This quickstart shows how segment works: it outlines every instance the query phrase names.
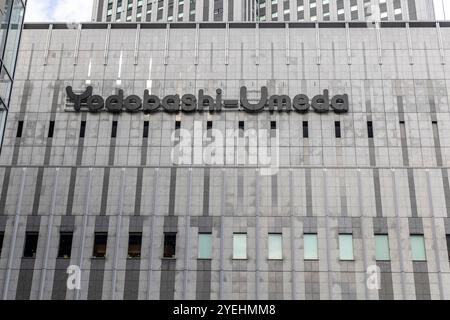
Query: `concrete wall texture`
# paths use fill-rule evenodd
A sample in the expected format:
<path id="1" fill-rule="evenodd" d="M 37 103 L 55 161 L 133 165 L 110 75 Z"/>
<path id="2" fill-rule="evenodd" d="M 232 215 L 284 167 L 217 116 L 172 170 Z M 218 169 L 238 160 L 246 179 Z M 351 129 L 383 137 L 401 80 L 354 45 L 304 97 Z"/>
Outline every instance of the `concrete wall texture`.
<path id="1" fill-rule="evenodd" d="M 4 234 L 0 262 L 0 288 L 5 299 L 450 299 L 450 269 L 446 235 L 450 234 L 450 128 L 449 96 L 450 92 L 450 23 L 388 23 L 372 29 L 361 23 L 294 23 L 184 24 L 174 28 L 164 24 L 85 24 L 71 29 L 64 25 L 30 24 L 25 26 L 0 165 L 0 234 Z M 126 94 L 142 94 L 145 88 L 158 95 L 197 93 L 200 88 L 212 95 L 221 87 L 226 98 L 239 98 L 239 88 L 245 84 L 255 95 L 264 84 L 271 94 L 316 94 L 327 88 L 331 94 L 346 93 L 351 97 L 349 114 L 326 113 L 264 112 L 254 115 L 242 111 L 211 113 L 170 114 L 166 113 L 76 113 L 66 105 L 66 85 L 82 91 L 89 83 L 105 97 L 124 88 Z M 256 166 L 173 166 L 171 136 L 177 120 L 183 129 L 193 131 L 194 121 L 201 121 L 204 131 L 208 120 L 217 130 L 234 130 L 242 120 L 246 128 L 269 129 L 273 120 L 278 128 L 280 163 L 277 175 L 261 176 Z M 237 231 L 248 235 L 246 260 L 232 260 L 232 237 Z M 282 233 L 283 260 L 268 260 L 267 234 Z M 376 261 L 374 234 L 389 235 L 390 261 Z M 338 234 L 353 234 L 354 259 L 343 262 L 340 258 Z M 141 259 L 127 259 L 129 232 L 143 232 Z M 81 291 L 66 289 L 66 268 L 70 265 L 82 266 Z M 212 259 L 198 260 L 198 233 L 212 233 Z M 107 232 L 107 258 L 92 259 L 94 232 Z M 318 259 L 305 261 L 303 234 L 318 234 Z M 176 259 L 163 259 L 163 232 L 177 232 Z M 70 259 L 57 258 L 60 232 L 74 232 Z M 426 260 L 413 261 L 409 235 L 424 235 Z M 22 257 L 26 232 L 40 232 L 35 257 Z M 366 286 L 368 266 L 380 266 L 381 290 L 372 290 Z M 335 138 L 335 121 L 341 121 L 342 138 Z M 112 121 L 118 121 L 117 138 L 111 138 Z M 308 121 L 309 138 L 303 138 L 302 122 Z M 149 121 L 149 137 L 143 138 L 143 121 Z M 373 139 L 368 136 L 367 121 L 373 122 Z M 53 138 L 47 138 L 51 121 L 55 121 Z M 79 135 L 81 123 L 86 120 L 85 138 Z M 23 121 L 23 134 L 17 138 L 19 122 Z"/>

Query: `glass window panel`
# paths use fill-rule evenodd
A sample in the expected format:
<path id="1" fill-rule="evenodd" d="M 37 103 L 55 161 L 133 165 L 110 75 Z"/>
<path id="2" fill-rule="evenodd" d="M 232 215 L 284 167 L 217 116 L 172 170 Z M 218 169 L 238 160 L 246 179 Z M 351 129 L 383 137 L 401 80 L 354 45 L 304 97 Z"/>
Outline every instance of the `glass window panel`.
<path id="1" fill-rule="evenodd" d="M 426 261 L 426 256 L 424 239 L 423 235 L 411 235 L 410 238 L 411 252 L 412 260 L 415 261 Z"/>
<path id="2" fill-rule="evenodd" d="M 9 98 L 12 84 L 12 81 L 7 73 L 5 68 L 1 68 L 0 75 L 0 97 L 7 106 Z"/>
<path id="3" fill-rule="evenodd" d="M 340 256 L 340 260 L 354 260 L 353 249 L 353 236 L 350 234 L 342 234 L 340 235 L 339 236 L 339 244 Z"/>
<path id="4" fill-rule="evenodd" d="M 318 245 L 317 234 L 305 234 L 304 237 L 304 259 L 307 260 L 317 260 L 318 258 Z"/>
<path id="5" fill-rule="evenodd" d="M 282 258 L 282 234 L 269 234 L 268 241 L 268 259 L 275 260 L 281 260 Z"/>
<path id="6" fill-rule="evenodd" d="M 233 237 L 233 259 L 247 259 L 247 234 L 234 234 Z"/>
<path id="7" fill-rule="evenodd" d="M 375 242 L 376 260 L 379 261 L 386 261 L 390 260 L 389 243 L 388 235 L 375 235 Z"/>
<path id="8" fill-rule="evenodd" d="M 9 28 L 5 46 L 5 51 L 3 57 L 3 61 L 5 66 L 12 76 L 14 72 L 14 68 L 16 61 L 16 59 L 20 37 L 24 13 L 24 8 L 20 0 L 14 0 L 13 8 L 12 10 Z"/>
<path id="9" fill-rule="evenodd" d="M 212 238 L 211 234 L 199 234 L 198 243 L 198 258 L 201 259 L 211 259 L 212 253 Z"/>

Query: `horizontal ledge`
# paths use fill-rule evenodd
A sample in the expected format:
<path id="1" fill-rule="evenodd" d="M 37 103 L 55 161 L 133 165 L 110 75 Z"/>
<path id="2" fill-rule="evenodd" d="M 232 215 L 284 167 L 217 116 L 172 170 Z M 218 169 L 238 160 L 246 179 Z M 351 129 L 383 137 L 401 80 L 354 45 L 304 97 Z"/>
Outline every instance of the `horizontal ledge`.
<path id="1" fill-rule="evenodd" d="M 227 25 L 231 28 L 254 28 L 258 25 L 259 28 L 314 28 L 344 28 L 348 25 L 351 28 L 373 28 L 373 23 L 362 21 L 325 21 L 321 22 L 303 21 L 293 21 L 281 22 L 277 21 L 269 22 L 227 22 L 220 21 L 216 22 L 179 22 L 175 23 L 159 22 L 146 22 L 142 23 L 134 22 L 116 22 L 112 23 L 96 22 L 72 23 L 66 22 L 24 23 L 24 29 L 49 29 L 51 25 L 53 29 L 78 29 L 81 25 L 81 29 L 108 29 L 108 25 L 113 29 L 135 29 L 139 26 L 143 29 L 165 29 L 168 27 L 172 29 L 195 29 L 197 26 L 202 29 L 225 29 Z M 408 23 L 410 27 L 419 28 L 434 28 L 438 22 L 441 27 L 450 27 L 450 21 L 383 21 L 379 22 L 380 28 L 405 28 Z"/>

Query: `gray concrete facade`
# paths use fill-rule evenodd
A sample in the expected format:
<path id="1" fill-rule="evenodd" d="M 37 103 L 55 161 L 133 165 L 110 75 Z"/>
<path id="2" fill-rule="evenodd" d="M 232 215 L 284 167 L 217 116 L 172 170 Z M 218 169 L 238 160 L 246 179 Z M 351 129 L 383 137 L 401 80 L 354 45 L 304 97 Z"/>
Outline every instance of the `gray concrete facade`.
<path id="1" fill-rule="evenodd" d="M 177 26 L 165 24 L 83 24 L 74 29 L 61 24 L 25 24 L 0 165 L 0 234 L 4 234 L 0 260 L 0 290 L 4 299 L 450 299 L 450 266 L 446 239 L 450 233 L 450 135 L 446 134 L 450 120 L 450 23 L 390 22 L 373 29 L 362 23 L 304 23 L 189 23 Z M 311 97 L 329 88 L 331 95 L 348 93 L 351 107 L 347 114 L 324 113 L 264 112 L 255 115 L 240 111 L 177 113 L 77 113 L 67 104 L 66 85 L 82 92 L 88 84 L 105 97 L 123 89 L 126 95 L 143 93 L 145 88 L 157 95 L 196 93 L 201 89 L 213 96 L 217 88 L 223 88 L 225 98 L 236 99 L 245 84 L 253 94 L 266 85 L 270 94 L 306 94 Z M 246 128 L 268 129 L 275 121 L 279 138 L 279 170 L 272 176 L 262 175 L 257 165 L 173 165 L 171 154 L 175 143 L 170 139 L 178 120 L 182 128 L 192 132 L 196 122 L 206 131 L 208 121 L 219 131 L 235 130 L 242 121 Z M 233 260 L 233 233 L 247 233 L 247 259 Z M 282 260 L 268 260 L 268 233 L 282 234 Z M 197 259 L 199 232 L 212 234 L 212 259 Z M 388 235 L 390 259 L 377 262 L 375 255 L 375 234 Z M 424 235 L 426 260 L 413 261 L 409 236 Z M 318 238 L 318 259 L 304 260 L 304 235 L 314 233 Z M 129 233 L 143 233 L 141 258 L 127 258 Z M 74 232 L 70 259 L 57 258 L 61 232 Z M 340 260 L 339 235 L 352 234 L 354 260 Z M 81 266 L 81 290 L 69 290 L 66 286 L 68 265 Z M 106 258 L 92 258 L 94 233 L 107 233 Z M 177 244 L 175 258 L 163 258 L 164 233 L 176 233 Z M 376 265 L 380 268 L 381 288 L 376 290 L 366 287 L 368 267 Z M 39 233 L 36 255 L 23 258 L 26 233 Z M 335 121 L 340 121 L 342 138 L 335 138 Z M 117 121 L 117 136 L 111 138 L 112 122 Z M 304 137 L 302 123 L 308 121 L 309 137 Z M 23 121 L 23 134 L 17 138 L 19 121 Z M 368 121 L 373 123 L 373 138 L 368 135 Z M 54 134 L 48 138 L 50 122 L 54 120 Z M 143 136 L 144 121 L 148 121 L 148 137 Z M 85 134 L 80 137 L 80 128 L 85 120 Z M 203 147 L 212 143 L 205 137 Z"/>

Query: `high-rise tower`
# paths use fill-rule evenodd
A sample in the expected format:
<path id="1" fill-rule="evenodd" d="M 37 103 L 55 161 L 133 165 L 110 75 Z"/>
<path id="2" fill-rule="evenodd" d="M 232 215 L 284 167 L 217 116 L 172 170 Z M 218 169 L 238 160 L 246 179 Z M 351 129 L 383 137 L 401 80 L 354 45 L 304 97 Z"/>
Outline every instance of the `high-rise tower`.
<path id="1" fill-rule="evenodd" d="M 434 11 L 433 0 L 286 0 L 94 0 L 93 21 L 110 22 L 154 22 L 158 21 L 169 22 L 204 21 L 356 21 L 364 21 L 372 19 L 378 19 L 383 21 L 396 20 L 433 20 L 435 16 Z"/>

